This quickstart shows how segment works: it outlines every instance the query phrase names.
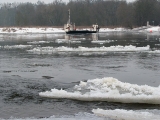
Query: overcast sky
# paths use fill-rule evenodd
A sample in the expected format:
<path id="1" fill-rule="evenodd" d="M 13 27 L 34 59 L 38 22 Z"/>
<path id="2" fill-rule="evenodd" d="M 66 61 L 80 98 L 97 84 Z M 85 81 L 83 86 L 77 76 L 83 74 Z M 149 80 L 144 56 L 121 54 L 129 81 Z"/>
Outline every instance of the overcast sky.
<path id="1" fill-rule="evenodd" d="M 21 2 L 28 2 L 37 3 L 38 0 L 0 0 L 0 3 L 8 3 Z M 44 1 L 46 3 L 50 3 L 54 1 L 55 0 L 41 0 L 39 1 Z M 130 2 L 134 1 L 136 0 L 127 0 L 125 1 Z M 68 2 L 70 0 L 64 0 L 62 1 Z"/>

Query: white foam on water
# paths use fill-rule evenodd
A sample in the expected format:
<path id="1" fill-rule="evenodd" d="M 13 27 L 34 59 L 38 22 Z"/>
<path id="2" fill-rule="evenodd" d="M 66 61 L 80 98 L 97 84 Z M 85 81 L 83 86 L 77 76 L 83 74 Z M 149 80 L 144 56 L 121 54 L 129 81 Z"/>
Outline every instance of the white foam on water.
<path id="1" fill-rule="evenodd" d="M 41 92 L 38 94 L 42 97 L 57 98 L 63 98 L 79 100 L 84 101 L 105 101 L 112 102 L 131 103 L 139 103 L 156 104 L 160 104 L 160 87 L 153 87 L 146 85 L 141 85 L 126 83 L 120 81 L 114 78 L 110 77 L 104 77 L 106 78 L 89 80 L 86 82 L 81 81 L 79 85 L 75 85 L 73 91 L 70 92 L 62 89 L 59 90 L 55 88 L 53 89 L 51 89 L 51 91 Z"/>
<path id="2" fill-rule="evenodd" d="M 28 52 L 40 53 L 38 52 L 44 53 L 63 52 L 139 52 L 150 51 L 150 46 L 148 45 L 145 47 L 138 47 L 130 45 L 128 46 L 122 46 L 118 45 L 118 46 L 102 47 L 96 47 L 92 48 L 84 47 L 79 46 L 78 48 L 74 48 L 68 47 L 63 46 L 55 48 L 51 47 L 37 47 L 27 51 L 30 51 Z"/>
<path id="3" fill-rule="evenodd" d="M 156 115 L 152 113 L 148 112 L 144 112 L 129 110 L 115 109 L 117 110 L 109 110 L 97 109 L 93 109 L 92 112 L 98 116 L 105 117 L 115 120 L 158 120 L 160 119 L 160 115 Z"/>

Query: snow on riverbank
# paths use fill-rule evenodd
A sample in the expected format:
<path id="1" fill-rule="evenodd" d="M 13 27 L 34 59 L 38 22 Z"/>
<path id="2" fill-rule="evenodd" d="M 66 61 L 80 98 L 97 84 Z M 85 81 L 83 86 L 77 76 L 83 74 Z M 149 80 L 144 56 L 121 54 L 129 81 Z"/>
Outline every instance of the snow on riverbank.
<path id="1" fill-rule="evenodd" d="M 0 28 L 0 32 L 1 34 L 5 33 L 3 34 L 9 33 L 13 33 L 11 34 L 15 33 L 19 34 L 24 33 L 64 33 L 66 32 L 62 29 L 64 28 L 58 28 L 44 27 L 38 27 L 40 28 L 36 27 L 35 28 L 33 27 L 23 27 L 25 28 L 17 27 L 3 27 L 5 28 Z M 118 32 L 123 31 L 127 31 L 127 29 L 123 28 L 112 28 L 114 29 L 108 28 L 101 28 L 99 32 L 111 32 L 118 31 L 116 32 L 120 31 Z M 86 28 L 83 29 L 85 30 L 88 28 L 84 29 Z"/>
<path id="2" fill-rule="evenodd" d="M 130 31 L 129 29 L 121 28 L 112 28 L 114 29 L 108 28 L 100 28 L 99 32 L 115 32 L 113 31 L 117 32 Z"/>
<path id="3" fill-rule="evenodd" d="M 16 33 L 17 34 L 32 33 L 64 33 L 66 32 L 62 29 L 64 28 L 60 28 L 44 27 L 23 27 L 25 28 L 19 27 L 2 27 L 4 28 L 0 28 L 0 34 L 5 34 L 9 33 L 12 34 Z M 102 28 L 98 31 L 101 33 L 110 32 L 120 32 L 133 31 L 134 33 L 134 31 L 138 32 L 136 31 L 141 32 L 150 32 L 148 33 L 156 32 L 160 32 L 160 26 L 155 26 L 148 28 L 144 26 L 144 27 L 135 28 L 131 30 L 132 29 L 121 28 L 123 27 L 117 28 L 112 28 L 114 29 L 108 28 Z"/>
<path id="4" fill-rule="evenodd" d="M 151 33 L 154 32 L 160 32 L 160 26 L 157 26 L 153 27 L 146 29 L 146 31 Z"/>
<path id="5" fill-rule="evenodd" d="M 25 28 L 11 27 L 12 28 L 6 27 L 8 28 L 0 28 L 0 33 L 15 33 L 19 34 L 24 33 L 64 33 L 64 30 L 61 28 L 52 28 L 48 27 L 44 28 L 46 27 L 42 28 L 43 27 L 39 28 L 38 27 L 36 28 L 31 28 L 27 27 L 29 28 Z"/>

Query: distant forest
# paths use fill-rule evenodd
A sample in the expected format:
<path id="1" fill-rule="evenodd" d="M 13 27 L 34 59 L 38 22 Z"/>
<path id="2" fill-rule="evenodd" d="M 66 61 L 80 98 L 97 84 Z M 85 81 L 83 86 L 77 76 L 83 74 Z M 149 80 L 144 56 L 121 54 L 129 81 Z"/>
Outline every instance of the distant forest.
<path id="1" fill-rule="evenodd" d="M 35 4 L 31 3 L 14 3 L 0 4 L 0 27 L 13 26 L 18 26 L 22 27 L 29 26 L 62 26 L 67 22 L 68 18 L 68 9 L 70 9 L 71 13 L 71 21 L 77 25 L 78 26 L 89 26 L 95 23 L 99 24 L 100 26 L 107 27 L 114 27 L 112 26 L 121 27 L 119 26 L 130 28 L 147 25 L 146 24 L 148 20 L 149 21 L 151 25 L 159 25 L 160 23 L 160 1 L 158 0 L 138 0 L 132 3 L 128 3 L 124 0 L 74 0 L 70 0 L 70 2 L 66 3 L 61 0 L 54 0 L 52 3 L 46 4 L 43 2 L 39 1 Z"/>

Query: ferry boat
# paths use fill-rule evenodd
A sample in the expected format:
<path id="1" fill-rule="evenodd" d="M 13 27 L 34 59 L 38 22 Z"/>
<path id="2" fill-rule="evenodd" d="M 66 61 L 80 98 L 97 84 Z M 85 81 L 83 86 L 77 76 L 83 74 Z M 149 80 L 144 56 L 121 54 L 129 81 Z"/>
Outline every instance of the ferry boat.
<path id="1" fill-rule="evenodd" d="M 72 24 L 70 21 L 70 10 L 68 10 L 69 14 L 69 18 L 67 24 L 64 25 L 64 29 L 67 35 L 68 34 L 82 34 L 91 33 L 95 33 L 99 32 L 99 28 L 100 29 L 98 25 L 96 24 L 92 25 L 92 28 L 89 30 L 82 30 L 76 29 L 75 24 L 76 23 Z"/>

